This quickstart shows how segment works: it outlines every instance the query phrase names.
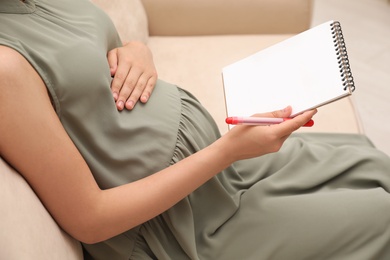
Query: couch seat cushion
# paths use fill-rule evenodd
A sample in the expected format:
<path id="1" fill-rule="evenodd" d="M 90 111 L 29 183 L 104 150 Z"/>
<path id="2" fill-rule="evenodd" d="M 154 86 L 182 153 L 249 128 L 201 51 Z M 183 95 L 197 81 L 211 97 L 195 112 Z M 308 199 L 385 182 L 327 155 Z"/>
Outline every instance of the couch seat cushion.
<path id="1" fill-rule="evenodd" d="M 291 36 L 291 35 L 231 35 L 227 36 L 199 36 L 177 37 L 161 37 L 155 36 L 149 37 L 148 45 L 152 50 L 159 77 L 164 80 L 177 85 L 192 92 L 210 112 L 217 122 L 222 133 L 226 132 L 228 128 L 224 121 L 226 116 L 226 111 L 224 99 L 222 76 L 221 72 L 223 67 Z M 353 106 L 350 97 L 346 99 L 330 104 L 319 109 L 319 113 L 315 116 L 315 127 L 302 129 L 299 131 L 358 133 L 362 133 L 356 112 Z"/>

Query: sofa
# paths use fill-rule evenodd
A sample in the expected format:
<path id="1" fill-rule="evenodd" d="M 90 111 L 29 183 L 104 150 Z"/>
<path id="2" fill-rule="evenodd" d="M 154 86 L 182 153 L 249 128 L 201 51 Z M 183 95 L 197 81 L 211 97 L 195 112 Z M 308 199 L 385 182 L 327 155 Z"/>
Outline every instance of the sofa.
<path id="1" fill-rule="evenodd" d="M 225 107 L 221 71 L 222 67 L 309 28 L 311 20 L 312 0 L 239 0 L 200 0 L 196 1 L 182 0 L 92 0 L 110 15 L 120 34 L 122 41 L 138 40 L 147 44 L 152 51 L 157 69 L 160 78 L 191 91 L 210 112 L 215 119 L 222 133 L 228 131 L 225 120 Z M 0 233 L 0 259 L 84 259 L 80 243 L 61 230 L 24 179 L 1 158 L 0 159 Z M 353 133 L 364 133 L 350 97 L 321 108 L 315 118 L 316 126 L 298 131 Z"/>

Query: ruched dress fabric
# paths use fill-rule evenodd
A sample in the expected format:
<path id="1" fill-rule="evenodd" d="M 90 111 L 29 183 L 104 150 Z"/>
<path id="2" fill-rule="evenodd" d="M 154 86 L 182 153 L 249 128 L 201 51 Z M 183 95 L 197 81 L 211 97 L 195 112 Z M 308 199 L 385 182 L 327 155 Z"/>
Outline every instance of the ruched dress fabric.
<path id="1" fill-rule="evenodd" d="M 83 246 L 91 257 L 97 259 L 210 259 L 214 260 L 259 259 L 390 259 L 390 159 L 372 146 L 366 137 L 359 135 L 335 134 L 295 134 L 288 139 L 279 152 L 235 163 L 214 177 L 170 209 L 146 223 L 101 243 Z M 56 111 L 65 129 L 85 159 L 100 187 L 106 189 L 143 178 L 180 161 L 205 147 L 221 136 L 212 118 L 192 95 L 175 86 L 159 80 L 148 104 L 137 104 L 133 111 L 117 111 L 110 89 L 111 78 L 106 53 L 121 44 L 113 25 L 106 15 L 87 0 L 27 0 L 22 2 L 15 0 L 0 0 L 0 44 L 14 49 L 24 56 L 41 76 L 46 85 Z"/>

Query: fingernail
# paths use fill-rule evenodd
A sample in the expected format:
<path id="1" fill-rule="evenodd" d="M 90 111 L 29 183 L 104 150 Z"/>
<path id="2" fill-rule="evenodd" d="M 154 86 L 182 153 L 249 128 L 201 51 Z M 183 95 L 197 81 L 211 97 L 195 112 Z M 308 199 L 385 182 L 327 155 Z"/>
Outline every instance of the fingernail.
<path id="1" fill-rule="evenodd" d="M 134 106 L 134 102 L 132 100 L 128 100 L 130 101 L 127 101 L 126 106 L 128 109 L 132 109 Z"/>
<path id="2" fill-rule="evenodd" d="M 115 101 L 118 99 L 118 93 L 114 92 L 113 93 L 113 97 Z"/>
<path id="3" fill-rule="evenodd" d="M 117 104 L 118 109 L 122 110 L 124 107 L 124 102 L 123 101 L 119 101 Z"/>
<path id="4" fill-rule="evenodd" d="M 145 95 L 141 97 L 141 101 L 144 103 L 148 101 L 148 96 Z"/>

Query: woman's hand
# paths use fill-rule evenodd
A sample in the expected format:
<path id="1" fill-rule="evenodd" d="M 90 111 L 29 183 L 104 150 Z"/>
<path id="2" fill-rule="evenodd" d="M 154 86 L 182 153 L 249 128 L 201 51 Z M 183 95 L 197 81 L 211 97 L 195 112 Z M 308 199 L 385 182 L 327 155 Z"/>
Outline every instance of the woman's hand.
<path id="1" fill-rule="evenodd" d="M 139 99 L 143 103 L 147 102 L 155 86 L 157 78 L 157 73 L 154 64 L 152 54 L 147 46 L 140 42 L 132 41 L 122 47 L 116 48 L 108 52 L 108 61 L 111 74 L 114 78 L 111 85 L 113 96 L 118 110 L 123 110 L 125 107 L 131 111 Z"/>
<path id="2" fill-rule="evenodd" d="M 226 142 L 224 143 L 228 148 L 224 147 L 224 150 L 233 158 L 230 158 L 231 162 L 243 159 L 246 159 L 263 155 L 268 153 L 277 152 L 281 147 L 290 134 L 298 129 L 306 123 L 313 117 L 317 110 L 312 110 L 304 113 L 282 123 L 268 126 L 247 126 L 249 125 L 236 126 L 224 136 Z M 268 113 L 254 115 L 254 116 L 265 117 L 285 118 L 290 116 L 292 110 L 290 106 L 285 109 Z"/>

